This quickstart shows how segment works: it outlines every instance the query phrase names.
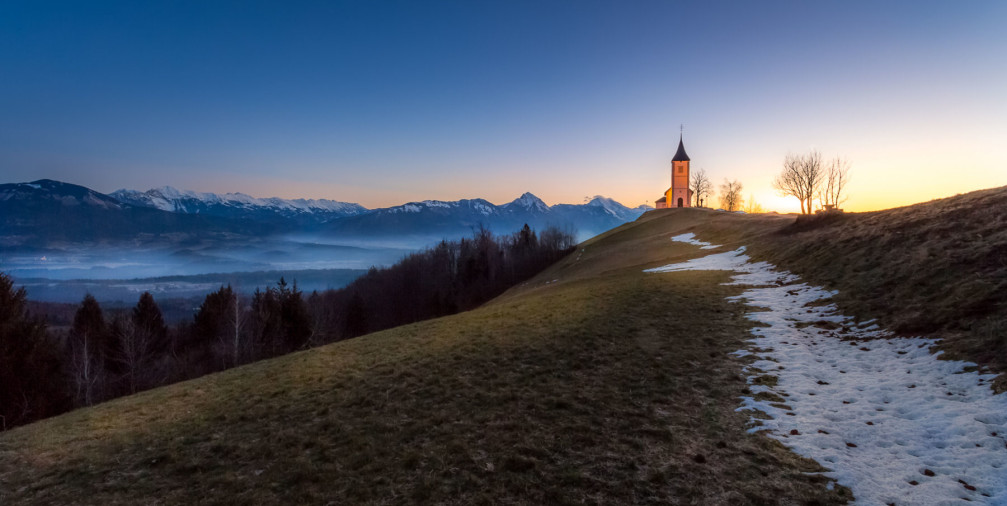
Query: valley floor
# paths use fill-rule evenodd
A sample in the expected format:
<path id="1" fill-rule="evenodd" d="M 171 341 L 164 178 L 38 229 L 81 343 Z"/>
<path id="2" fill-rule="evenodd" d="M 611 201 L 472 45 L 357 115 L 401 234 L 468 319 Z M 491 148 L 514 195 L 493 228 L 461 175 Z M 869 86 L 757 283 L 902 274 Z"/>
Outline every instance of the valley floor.
<path id="1" fill-rule="evenodd" d="M 866 504 L 940 504 L 970 501 L 993 504 L 1007 503 L 1007 483 L 1003 478 L 1007 468 L 1007 395 L 994 395 L 989 385 L 995 375 L 978 373 L 974 364 L 941 359 L 930 350 L 936 341 L 922 338 L 896 338 L 869 322 L 857 324 L 826 301 L 835 293 L 800 282 L 798 277 L 764 262 L 752 263 L 742 248 L 648 270 L 653 273 L 693 270 L 728 270 L 737 272 L 730 284 L 748 286 L 745 292 L 730 299 L 745 302 L 752 310 L 747 317 L 757 323 L 749 346 L 733 354 L 751 361 L 745 369 L 749 385 L 740 409 L 752 413 L 752 432 L 762 432 L 829 469 L 825 475 L 850 488 L 856 500 Z M 697 240 L 692 234 L 682 234 L 672 239 L 709 249 L 715 247 Z"/>

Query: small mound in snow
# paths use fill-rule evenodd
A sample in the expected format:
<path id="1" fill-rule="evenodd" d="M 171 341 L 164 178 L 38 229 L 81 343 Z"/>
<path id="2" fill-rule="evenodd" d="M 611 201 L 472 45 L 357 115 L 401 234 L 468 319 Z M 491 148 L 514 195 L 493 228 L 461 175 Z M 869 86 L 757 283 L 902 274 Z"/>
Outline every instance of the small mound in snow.
<path id="1" fill-rule="evenodd" d="M 736 352 L 737 357 L 751 355 L 755 360 L 746 367 L 751 397 L 743 397 L 741 410 L 761 411 L 771 419 L 752 419 L 753 429 L 781 441 L 798 454 L 814 459 L 831 470 L 825 474 L 851 489 L 856 499 L 866 504 L 941 504 L 966 500 L 992 504 L 1007 504 L 1007 395 L 995 396 L 987 384 L 995 377 L 972 372 L 974 363 L 941 360 L 929 351 L 935 340 L 919 338 L 895 338 L 875 325 L 856 326 L 833 305 L 818 305 L 836 293 L 798 282 L 798 277 L 764 262 L 751 263 L 743 248 L 653 269 L 645 272 L 671 272 L 683 270 L 730 270 L 738 272 L 731 284 L 754 286 L 733 299 L 767 310 L 749 313 L 749 318 L 765 325 L 752 329 L 751 349 Z M 692 237 L 684 237 L 682 242 L 700 243 Z"/>

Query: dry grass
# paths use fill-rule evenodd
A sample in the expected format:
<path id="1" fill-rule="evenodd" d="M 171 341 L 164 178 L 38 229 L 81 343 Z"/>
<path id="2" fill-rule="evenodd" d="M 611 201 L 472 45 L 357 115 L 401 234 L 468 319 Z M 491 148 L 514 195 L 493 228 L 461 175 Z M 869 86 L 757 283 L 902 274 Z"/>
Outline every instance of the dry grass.
<path id="1" fill-rule="evenodd" d="M 799 458 L 774 441 L 744 432 L 747 416 L 734 411 L 745 386 L 738 361 L 728 354 L 742 346 L 749 326 L 739 306 L 723 300 L 739 288 L 718 285 L 728 274 L 689 272 L 645 276 L 643 268 L 698 255 L 694 248 L 667 240 L 690 227 L 720 227 L 725 220 L 765 227 L 765 221 L 692 210 L 656 214 L 593 242 L 536 279 L 479 310 L 394 329 L 128 397 L 0 434 L 0 503 L 180 504 L 185 503 L 363 503 L 534 504 L 671 503 L 840 504 L 850 496 L 843 487 L 828 491 L 825 478 L 807 474 L 818 465 Z"/>

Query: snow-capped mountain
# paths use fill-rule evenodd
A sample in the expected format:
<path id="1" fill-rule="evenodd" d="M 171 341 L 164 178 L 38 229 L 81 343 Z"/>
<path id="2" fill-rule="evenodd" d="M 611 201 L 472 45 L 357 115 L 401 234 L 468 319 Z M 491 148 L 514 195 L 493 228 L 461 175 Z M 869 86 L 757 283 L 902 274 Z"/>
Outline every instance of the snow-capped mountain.
<path id="1" fill-rule="evenodd" d="M 186 191 L 165 187 L 142 192 L 124 189 L 105 195 L 81 186 L 48 180 L 0 185 L 0 244 L 42 244 L 54 241 L 101 241 L 110 239 L 177 240 L 223 234 L 253 238 L 281 234 L 306 234 L 333 240 L 400 240 L 416 245 L 471 235 L 473 230 L 484 228 L 499 234 L 513 233 L 525 224 L 537 229 L 556 226 L 575 232 L 581 240 L 635 219 L 650 208 L 645 206 L 630 209 L 609 198 L 597 196 L 585 205 L 561 204 L 549 206 L 533 194 L 527 193 L 508 203 L 496 205 L 483 199 L 464 199 L 456 201 L 425 200 L 371 211 L 357 204 L 325 200 L 258 198 L 238 193 L 217 194 Z"/>
<path id="2" fill-rule="evenodd" d="M 500 209 L 506 212 L 516 213 L 516 212 L 539 213 L 548 213 L 550 208 L 540 199 L 528 191 L 520 197 L 509 203 L 500 206 Z"/>
<path id="3" fill-rule="evenodd" d="M 597 195 L 585 205 L 591 207 L 599 207 L 605 210 L 609 214 L 625 221 L 630 221 L 634 220 L 646 211 L 653 209 L 652 207 L 644 205 L 639 206 L 635 208 L 629 208 L 610 198 Z"/>
<path id="4" fill-rule="evenodd" d="M 143 191 L 121 189 L 109 194 L 121 202 L 139 206 L 186 214 L 202 214 L 232 218 L 251 218 L 274 222 L 277 218 L 299 218 L 303 221 L 322 223 L 338 218 L 364 213 L 369 210 L 358 204 L 322 199 L 303 199 L 257 198 L 241 193 L 218 194 L 179 190 L 169 186 Z"/>
<path id="5" fill-rule="evenodd" d="M 487 216 L 498 214 L 499 210 L 494 204 L 482 199 L 464 199 L 457 201 L 447 201 L 427 200 L 420 202 L 412 202 L 398 206 L 387 208 L 374 210 L 373 213 L 378 214 L 421 213 L 431 213 L 444 215 L 454 213 L 459 211 L 470 212 Z"/>
<path id="6" fill-rule="evenodd" d="M 253 222 L 241 222 L 202 215 L 189 215 L 129 204 L 84 187 L 52 180 L 39 180 L 28 183 L 0 184 L 0 244 L 9 246 L 50 244 L 59 241 L 97 241 L 112 239 L 154 238 L 173 234 L 177 238 L 183 236 L 230 233 L 235 234 L 259 234 L 268 232 L 267 228 Z"/>
<path id="7" fill-rule="evenodd" d="M 289 269 L 306 269 L 386 265 L 406 252 L 428 246 L 440 241 L 472 236 L 473 232 L 484 228 L 496 234 L 512 234 L 527 224 L 537 230 L 556 225 L 583 240 L 640 216 L 647 208 L 630 209 L 602 196 L 582 205 L 560 204 L 549 206 L 530 193 L 500 206 L 479 198 L 450 201 L 428 200 L 368 211 L 359 206 L 331 201 L 259 199 L 239 194 L 203 194 L 164 188 L 143 192 L 124 190 L 115 192 L 117 199 L 81 186 L 49 180 L 26 183 L 0 184 L 0 270 L 26 277 L 97 277 L 120 278 L 173 274 Z"/>
<path id="8" fill-rule="evenodd" d="M 438 238 L 468 236 L 474 229 L 485 228 L 498 234 L 513 233 L 525 224 L 538 229 L 553 226 L 574 230 L 580 239 L 585 239 L 638 217 L 651 208 L 643 206 L 632 210 L 610 199 L 599 197 L 585 205 L 558 204 L 550 207 L 534 194 L 526 193 L 513 201 L 499 206 L 482 199 L 466 199 L 449 202 L 430 200 L 410 203 L 334 220 L 326 226 L 326 231 L 332 235 L 355 236 L 359 235 Z"/>
<path id="9" fill-rule="evenodd" d="M 124 208 L 118 200 L 84 187 L 46 179 L 26 183 L 4 184 L 0 186 L 0 202 L 21 204 L 34 207 L 46 204 L 70 208 L 84 206 L 110 210 Z"/>

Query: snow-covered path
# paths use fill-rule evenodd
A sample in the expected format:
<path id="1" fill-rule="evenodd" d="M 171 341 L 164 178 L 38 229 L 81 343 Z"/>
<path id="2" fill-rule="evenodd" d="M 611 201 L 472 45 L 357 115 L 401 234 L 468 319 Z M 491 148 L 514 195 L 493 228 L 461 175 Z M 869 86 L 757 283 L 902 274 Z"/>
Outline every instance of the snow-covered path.
<path id="1" fill-rule="evenodd" d="M 1007 504 L 1007 394 L 994 396 L 987 384 L 994 376 L 978 374 L 971 363 L 940 360 L 929 351 L 935 340 L 919 338 L 894 338 L 876 325 L 856 326 L 851 318 L 838 314 L 836 306 L 823 302 L 835 293 L 799 282 L 798 277 L 764 262 L 752 263 L 742 248 L 646 271 L 665 272 L 684 270 L 736 270 L 732 283 L 754 286 L 735 298 L 754 307 L 748 317 L 764 326 L 753 327 L 749 349 L 736 351 L 738 356 L 753 355 L 755 360 L 745 368 L 752 396 L 742 398 L 741 410 L 753 410 L 752 431 L 765 431 L 799 454 L 814 459 L 830 470 L 826 474 L 851 489 L 859 504 L 960 504 L 963 499 L 986 504 Z M 690 235 L 672 239 L 705 246 Z"/>

